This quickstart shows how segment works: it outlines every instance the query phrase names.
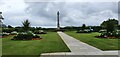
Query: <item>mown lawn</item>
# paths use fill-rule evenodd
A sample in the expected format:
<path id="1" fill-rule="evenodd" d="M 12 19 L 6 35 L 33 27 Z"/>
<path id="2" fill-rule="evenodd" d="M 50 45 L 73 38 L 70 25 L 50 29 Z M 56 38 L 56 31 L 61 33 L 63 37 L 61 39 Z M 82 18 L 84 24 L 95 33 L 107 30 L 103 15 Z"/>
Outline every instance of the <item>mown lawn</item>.
<path id="1" fill-rule="evenodd" d="M 46 53 L 59 52 L 69 52 L 70 50 L 68 48 L 56 32 L 49 32 L 46 34 L 39 35 L 44 39 L 39 40 L 35 40 L 23 41 L 19 41 L 9 40 L 14 36 L 10 36 L 2 39 L 2 54 L 5 55 L 16 55 L 18 57 L 20 57 L 21 54 L 21 57 L 40 57 L 38 56 L 42 53 Z M 30 54 L 32 56 L 29 56 Z M 26 56 L 27 54 L 28 56 Z M 6 56 L 2 56 L 4 57 Z M 12 57 L 14 56 L 10 56 Z"/>
<path id="2" fill-rule="evenodd" d="M 93 46 L 102 50 L 120 50 L 120 44 L 119 46 L 120 42 L 119 43 L 120 39 L 119 40 L 117 39 L 103 39 L 93 37 L 96 36 L 100 34 L 100 33 L 95 32 L 91 33 L 77 33 L 74 31 L 70 31 L 68 32 L 64 32 L 67 34 L 81 41 Z"/>
<path id="3" fill-rule="evenodd" d="M 2 54 L 2 38 L 0 38 L 0 57 Z"/>

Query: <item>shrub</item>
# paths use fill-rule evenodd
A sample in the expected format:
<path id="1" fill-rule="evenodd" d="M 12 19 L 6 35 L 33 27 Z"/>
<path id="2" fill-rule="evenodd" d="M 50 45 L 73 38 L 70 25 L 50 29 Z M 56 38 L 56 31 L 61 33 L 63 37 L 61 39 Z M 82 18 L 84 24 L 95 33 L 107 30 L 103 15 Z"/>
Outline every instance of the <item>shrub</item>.
<path id="1" fill-rule="evenodd" d="M 114 31 L 113 34 L 113 36 L 117 37 L 115 38 L 120 38 L 120 31 Z"/>
<path id="2" fill-rule="evenodd" d="M 34 31 L 35 34 L 39 34 L 39 31 L 37 30 Z"/>
<path id="3" fill-rule="evenodd" d="M 100 33 L 107 32 L 107 30 L 103 29 L 98 32 Z"/>
<path id="4" fill-rule="evenodd" d="M 111 33 L 111 32 L 106 33 L 108 32 L 102 32 L 100 36 L 96 36 L 94 37 L 101 38 L 120 38 L 120 31 L 115 31 Z"/>
<path id="5" fill-rule="evenodd" d="M 79 30 L 75 33 L 90 33 L 93 32 L 88 29 L 86 29 L 84 30 Z"/>
<path id="6" fill-rule="evenodd" d="M 102 32 L 100 36 L 112 36 L 114 34 L 112 33 L 108 32 L 110 33 L 104 32 Z"/>
<path id="7" fill-rule="evenodd" d="M 45 34 L 47 33 L 42 30 L 37 30 L 33 32 L 36 34 Z"/>
<path id="8" fill-rule="evenodd" d="M 7 36 L 9 35 L 6 34 L 2 34 L 2 37 Z"/>
<path id="9" fill-rule="evenodd" d="M 11 35 L 15 35 L 19 34 L 15 31 L 11 32 Z"/>
<path id="10" fill-rule="evenodd" d="M 4 29 L 1 31 L 8 33 L 10 33 L 14 31 L 14 28 L 7 28 L 9 29 Z"/>
<path id="11" fill-rule="evenodd" d="M 14 40 L 32 40 L 32 38 L 40 38 L 40 36 L 35 35 L 32 33 L 28 32 L 26 33 L 20 33 L 16 36 L 13 37 Z"/>
<path id="12" fill-rule="evenodd" d="M 26 20 L 22 22 L 23 26 L 24 27 L 22 27 L 25 32 L 20 33 L 16 36 L 12 37 L 14 38 L 10 40 L 32 40 L 33 37 L 38 38 L 40 37 L 32 33 L 32 31 L 29 31 L 30 27 L 30 23 L 29 20 Z"/>
<path id="13" fill-rule="evenodd" d="M 31 40 L 33 36 L 30 34 L 18 34 L 18 35 L 13 37 L 15 41 L 16 40 Z"/>
<path id="14" fill-rule="evenodd" d="M 11 34 L 8 33 L 2 33 L 2 36 L 7 36 Z"/>
<path id="15" fill-rule="evenodd" d="M 32 37 L 34 38 L 40 38 L 40 36 L 36 35 L 34 36 Z"/>

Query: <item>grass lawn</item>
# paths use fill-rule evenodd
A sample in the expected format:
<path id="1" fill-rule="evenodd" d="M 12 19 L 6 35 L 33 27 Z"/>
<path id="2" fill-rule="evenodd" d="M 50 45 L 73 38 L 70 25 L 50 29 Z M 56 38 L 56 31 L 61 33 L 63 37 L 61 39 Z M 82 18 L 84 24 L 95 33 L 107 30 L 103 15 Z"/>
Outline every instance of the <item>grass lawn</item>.
<path id="1" fill-rule="evenodd" d="M 2 54 L 2 38 L 0 38 L 0 57 Z"/>
<path id="2" fill-rule="evenodd" d="M 118 42 L 118 39 L 105 39 L 95 38 L 94 36 L 101 34 L 96 32 L 90 33 L 77 33 L 74 31 L 70 31 L 68 32 L 64 32 L 67 34 L 81 41 L 93 46 L 102 50 L 120 50 L 120 47 L 119 43 L 120 45 L 120 42 Z M 117 46 L 119 45 L 119 47 Z M 119 40 L 120 40 L 120 39 L 119 38 Z"/>
<path id="3" fill-rule="evenodd" d="M 67 46 L 66 46 L 62 40 L 56 32 L 49 32 L 46 34 L 39 35 L 44 39 L 39 40 L 35 40 L 23 41 L 19 41 L 9 40 L 14 36 L 5 37 L 7 38 L 2 38 L 2 46 L 3 44 L 2 49 L 2 53 L 3 55 L 16 55 L 16 56 L 18 57 L 20 56 L 17 56 L 17 55 L 23 55 L 21 57 L 27 57 L 26 55 L 35 55 L 30 57 L 39 57 L 39 56 L 41 53 L 45 53 L 60 52 L 69 52 L 70 51 Z M 2 56 L 4 57 L 6 56 Z M 14 56 L 10 56 L 12 57 Z M 29 57 L 31 56 L 28 56 Z"/>

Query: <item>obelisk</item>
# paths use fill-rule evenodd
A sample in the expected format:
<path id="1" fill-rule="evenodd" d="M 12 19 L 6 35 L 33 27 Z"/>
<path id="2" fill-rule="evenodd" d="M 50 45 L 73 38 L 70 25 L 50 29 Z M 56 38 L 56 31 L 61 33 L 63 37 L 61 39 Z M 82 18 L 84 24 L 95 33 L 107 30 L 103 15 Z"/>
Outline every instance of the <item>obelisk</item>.
<path id="1" fill-rule="evenodd" d="M 59 19 L 59 10 L 57 13 L 57 30 L 60 30 L 60 26 Z"/>

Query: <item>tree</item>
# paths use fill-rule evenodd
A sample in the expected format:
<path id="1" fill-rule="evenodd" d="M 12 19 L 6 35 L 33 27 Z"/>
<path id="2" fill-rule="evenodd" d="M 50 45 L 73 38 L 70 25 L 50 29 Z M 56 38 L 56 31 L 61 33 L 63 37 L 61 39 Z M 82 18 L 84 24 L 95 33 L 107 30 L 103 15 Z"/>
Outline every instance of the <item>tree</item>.
<path id="1" fill-rule="evenodd" d="M 118 25 L 118 29 L 120 29 L 120 25 Z"/>
<path id="2" fill-rule="evenodd" d="M 82 26 L 82 30 L 83 30 L 87 27 L 86 26 L 84 23 Z"/>
<path id="3" fill-rule="evenodd" d="M 36 27 L 37 30 L 41 30 L 43 28 L 39 27 Z"/>
<path id="4" fill-rule="evenodd" d="M 8 25 L 8 28 L 14 28 L 10 25 Z"/>
<path id="5" fill-rule="evenodd" d="M 92 28 L 94 32 L 98 32 L 103 28 L 100 26 L 94 26 L 90 27 Z"/>
<path id="6" fill-rule="evenodd" d="M 22 22 L 24 31 L 28 31 L 30 27 L 30 23 L 29 20 L 26 20 Z"/>
<path id="7" fill-rule="evenodd" d="M 118 26 L 118 20 L 112 19 L 108 19 L 108 20 L 103 22 L 101 25 L 101 27 L 105 28 L 106 30 L 107 28 L 107 32 L 113 32 L 114 31 L 116 26 Z"/>

